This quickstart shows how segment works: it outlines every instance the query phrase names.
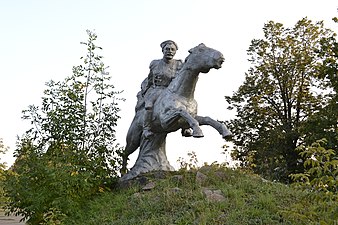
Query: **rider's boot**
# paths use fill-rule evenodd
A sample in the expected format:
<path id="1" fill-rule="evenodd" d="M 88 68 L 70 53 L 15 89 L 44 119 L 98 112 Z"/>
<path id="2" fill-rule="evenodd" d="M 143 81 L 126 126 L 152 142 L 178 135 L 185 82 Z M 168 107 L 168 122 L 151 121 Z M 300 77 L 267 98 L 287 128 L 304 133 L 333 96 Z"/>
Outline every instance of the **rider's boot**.
<path id="1" fill-rule="evenodd" d="M 152 114 L 152 110 L 145 110 L 144 120 L 143 129 L 143 134 L 145 138 L 149 138 L 154 135 L 152 131 L 151 130 L 151 124 Z"/>
<path id="2" fill-rule="evenodd" d="M 191 137 L 193 134 L 193 130 L 190 128 L 183 129 L 182 127 L 181 132 L 182 136 L 185 137 Z"/>

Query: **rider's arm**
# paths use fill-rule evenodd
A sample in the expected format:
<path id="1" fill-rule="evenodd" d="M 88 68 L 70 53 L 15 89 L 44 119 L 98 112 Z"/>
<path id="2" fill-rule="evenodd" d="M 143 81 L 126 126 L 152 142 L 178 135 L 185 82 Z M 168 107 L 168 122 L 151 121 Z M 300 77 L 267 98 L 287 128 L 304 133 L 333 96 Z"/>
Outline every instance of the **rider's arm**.
<path id="1" fill-rule="evenodd" d="M 147 79 L 147 84 L 143 90 L 142 91 L 142 95 L 144 96 L 146 92 L 153 84 L 153 79 L 154 79 L 152 70 L 156 62 L 155 61 L 157 60 L 154 60 L 150 63 L 149 68 L 150 69 Z"/>

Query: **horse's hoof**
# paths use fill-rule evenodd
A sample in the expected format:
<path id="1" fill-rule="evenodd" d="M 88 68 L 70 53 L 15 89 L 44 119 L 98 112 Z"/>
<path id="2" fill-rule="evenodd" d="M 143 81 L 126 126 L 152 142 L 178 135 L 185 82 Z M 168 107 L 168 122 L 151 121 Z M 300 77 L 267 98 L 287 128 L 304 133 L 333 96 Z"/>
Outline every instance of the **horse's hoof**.
<path id="1" fill-rule="evenodd" d="M 232 139 L 234 135 L 230 132 L 228 132 L 224 134 L 223 133 L 222 138 L 228 141 L 232 140 Z"/>
<path id="2" fill-rule="evenodd" d="M 205 136 L 202 134 L 200 135 L 193 135 L 194 138 L 201 138 Z"/>
<path id="3" fill-rule="evenodd" d="M 204 133 L 203 135 L 202 131 L 193 131 L 192 137 L 193 136 L 195 138 L 200 138 L 204 137 Z"/>

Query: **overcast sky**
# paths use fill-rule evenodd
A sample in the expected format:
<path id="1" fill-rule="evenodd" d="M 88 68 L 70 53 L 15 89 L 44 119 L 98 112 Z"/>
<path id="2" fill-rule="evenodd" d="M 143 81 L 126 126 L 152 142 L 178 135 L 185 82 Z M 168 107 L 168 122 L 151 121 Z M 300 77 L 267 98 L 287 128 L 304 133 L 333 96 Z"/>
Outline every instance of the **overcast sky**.
<path id="1" fill-rule="evenodd" d="M 0 63 L 1 67 L 0 84 L 1 109 L 0 114 L 0 137 L 10 149 L 8 153 L 0 158 L 10 165 L 15 160 L 12 156 L 17 135 L 21 136 L 29 127 L 28 121 L 21 120 L 21 111 L 31 104 L 40 105 L 45 87 L 45 82 L 51 80 L 59 81 L 70 75 L 73 66 L 78 65 L 85 49 L 79 42 L 87 40 L 86 29 L 94 30 L 98 36 L 96 44 L 102 47 L 105 65 L 110 66 L 109 72 L 113 77 L 113 82 L 118 90 L 124 90 L 122 96 L 127 100 L 120 104 L 122 118 L 117 126 L 117 141 L 124 146 L 126 134 L 133 117 L 137 94 L 141 82 L 148 74 L 150 60 L 162 58 L 162 53 L 159 45 L 163 40 L 171 39 L 177 42 L 179 48 L 175 58 L 184 59 L 188 54 L 189 49 L 201 43 L 221 51 L 226 59 L 221 69 L 211 71 L 207 74 L 201 74 L 197 85 L 195 97 L 199 105 L 199 115 L 208 116 L 220 120 L 227 120 L 233 118 L 234 114 L 226 110 L 225 95 L 231 95 L 244 80 L 244 74 L 249 68 L 246 52 L 252 39 L 263 37 L 262 29 L 265 23 L 271 20 L 281 23 L 290 28 L 299 20 L 305 17 L 314 21 L 324 21 L 324 26 L 337 32 L 338 25 L 333 23 L 331 19 L 337 15 L 338 2 L 334 0 L 283 0 L 278 1 L 266 0 L 238 0 L 234 1 L 216 0 L 173 0 L 169 1 L 155 0 L 12 0 L 0 0 L 0 25 L 1 29 L 0 42 Z M 226 143 L 216 131 L 209 127 L 202 127 L 205 137 L 201 139 L 182 138 L 179 131 L 168 136 L 167 143 L 167 153 L 169 161 L 176 167 L 178 157 L 186 157 L 187 152 L 195 151 L 200 162 L 226 161 L 225 156 L 221 154 L 222 146 Z M 134 153 L 132 160 L 136 158 L 138 153 Z"/>

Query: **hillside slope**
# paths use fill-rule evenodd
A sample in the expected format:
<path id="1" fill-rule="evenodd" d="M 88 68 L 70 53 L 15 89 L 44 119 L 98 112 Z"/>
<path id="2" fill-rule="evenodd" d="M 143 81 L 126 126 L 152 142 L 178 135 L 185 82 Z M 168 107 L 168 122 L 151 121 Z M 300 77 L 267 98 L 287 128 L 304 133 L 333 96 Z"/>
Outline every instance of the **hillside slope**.
<path id="1" fill-rule="evenodd" d="M 76 215 L 65 223 L 74 225 L 79 224 L 95 225 L 114 224 L 147 224 L 151 225 L 160 224 L 227 224 L 231 225 L 260 224 L 338 224 L 337 214 L 338 204 L 334 202 L 329 204 L 314 200 L 314 198 L 309 198 L 309 193 L 299 190 L 283 184 L 267 181 L 255 175 L 238 170 L 234 170 L 218 166 L 201 167 L 198 171 L 164 172 L 157 172 L 145 175 L 115 188 L 113 192 L 103 191 L 101 195 L 89 202 Z"/>

